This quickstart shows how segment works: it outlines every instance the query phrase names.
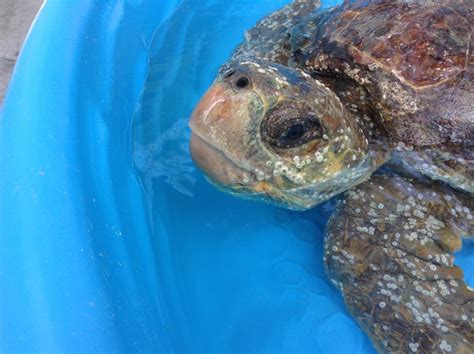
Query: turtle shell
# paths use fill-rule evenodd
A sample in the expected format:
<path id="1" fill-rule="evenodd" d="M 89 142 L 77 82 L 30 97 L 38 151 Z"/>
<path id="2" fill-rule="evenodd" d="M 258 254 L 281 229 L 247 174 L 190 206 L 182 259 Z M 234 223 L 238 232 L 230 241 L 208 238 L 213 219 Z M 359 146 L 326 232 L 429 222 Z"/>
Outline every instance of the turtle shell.
<path id="1" fill-rule="evenodd" d="M 295 65 L 301 67 L 314 77 L 323 77 L 345 86 L 337 93 L 348 107 L 357 107 L 362 112 L 361 105 L 370 105 L 380 118 L 375 117 L 386 128 L 393 140 L 416 145 L 433 145 L 453 141 L 460 142 L 473 136 L 472 112 L 474 108 L 474 59 L 471 40 L 473 29 L 474 7 L 460 0 L 447 0 L 441 3 L 416 0 L 411 1 L 403 0 L 396 1 L 376 0 L 351 2 L 306 21 L 293 32 L 293 49 Z M 368 101 L 348 98 L 347 92 L 353 90 L 352 86 L 359 86 L 368 92 Z"/>
<path id="2" fill-rule="evenodd" d="M 391 2 L 367 7 L 347 13 L 351 18 L 337 33 L 336 41 L 345 43 L 349 49 L 356 61 L 364 63 L 368 62 L 377 64 L 396 75 L 402 82 L 418 88 L 439 84 L 445 82 L 464 71 L 467 67 L 469 54 L 469 44 L 472 30 L 467 18 L 450 7 L 436 4 L 426 6 L 410 3 L 395 3 Z"/>

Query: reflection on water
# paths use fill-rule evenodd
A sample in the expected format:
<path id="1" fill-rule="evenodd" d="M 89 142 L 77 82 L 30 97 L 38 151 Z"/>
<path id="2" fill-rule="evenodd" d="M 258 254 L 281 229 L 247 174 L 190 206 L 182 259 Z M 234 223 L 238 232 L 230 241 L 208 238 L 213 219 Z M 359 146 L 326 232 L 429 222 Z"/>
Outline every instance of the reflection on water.
<path id="1" fill-rule="evenodd" d="M 176 120 L 173 126 L 162 133 L 155 140 L 143 145 L 138 142 L 134 142 L 134 149 L 133 153 L 134 163 L 146 187 L 150 188 L 152 178 L 163 178 L 173 188 L 183 194 L 192 197 L 193 195 L 192 189 L 197 179 L 191 175 L 195 168 L 188 152 L 189 148 L 189 132 L 187 126 L 188 118 Z"/>

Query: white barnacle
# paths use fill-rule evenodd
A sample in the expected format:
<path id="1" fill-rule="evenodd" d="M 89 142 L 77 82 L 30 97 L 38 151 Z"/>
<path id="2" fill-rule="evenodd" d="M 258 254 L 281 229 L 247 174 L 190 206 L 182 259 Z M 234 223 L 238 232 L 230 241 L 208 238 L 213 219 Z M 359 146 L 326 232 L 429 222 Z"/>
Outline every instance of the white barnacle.
<path id="1" fill-rule="evenodd" d="M 323 161 L 324 157 L 321 153 L 322 152 L 316 151 L 314 155 L 315 156 L 315 160 L 319 163 Z"/>
<path id="2" fill-rule="evenodd" d="M 450 352 L 452 351 L 452 349 L 451 345 L 448 344 L 446 340 L 442 340 L 439 346 L 440 349 L 445 351 Z"/>
<path id="3" fill-rule="evenodd" d="M 299 174 L 295 176 L 294 181 L 295 183 L 299 184 L 303 183 L 304 180 L 303 177 Z"/>
<path id="4" fill-rule="evenodd" d="M 419 344 L 417 343 L 409 343 L 410 350 L 413 352 L 417 352 Z"/>

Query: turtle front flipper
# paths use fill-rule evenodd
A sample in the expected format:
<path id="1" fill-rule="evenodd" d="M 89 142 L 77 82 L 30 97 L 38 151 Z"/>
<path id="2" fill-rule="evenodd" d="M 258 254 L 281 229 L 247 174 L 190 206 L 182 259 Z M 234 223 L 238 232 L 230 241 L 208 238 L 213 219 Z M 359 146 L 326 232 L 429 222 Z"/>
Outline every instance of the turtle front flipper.
<path id="1" fill-rule="evenodd" d="M 473 353 L 474 343 L 474 291 L 464 283 L 462 270 L 453 264 L 454 258 L 453 253 L 461 248 L 461 237 L 474 234 L 473 209 L 474 199 L 435 183 L 427 186 L 418 182 L 394 176 L 374 176 L 371 180 L 348 192 L 329 222 L 325 239 L 325 263 L 328 276 L 341 291 L 349 311 L 371 338 L 375 347 L 381 352 L 414 352 L 427 353 L 436 352 Z"/>

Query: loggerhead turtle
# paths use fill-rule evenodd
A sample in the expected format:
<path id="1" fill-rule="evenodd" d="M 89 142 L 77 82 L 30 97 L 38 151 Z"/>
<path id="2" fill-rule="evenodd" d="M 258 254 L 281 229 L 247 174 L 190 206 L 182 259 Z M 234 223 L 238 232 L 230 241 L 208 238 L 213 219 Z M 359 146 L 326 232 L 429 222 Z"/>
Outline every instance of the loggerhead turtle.
<path id="1" fill-rule="evenodd" d="M 307 209 L 345 191 L 325 231 L 325 265 L 328 277 L 342 293 L 348 309 L 380 352 L 474 352 L 474 291 L 464 283 L 462 270 L 453 264 L 453 253 L 461 248 L 461 237 L 472 238 L 474 233 L 474 58 L 471 38 L 474 24 L 474 3 L 470 0 L 352 0 L 331 9 L 322 9 L 317 0 L 298 0 L 262 20 L 246 34 L 246 39 L 222 67 L 216 80 L 195 109 L 190 124 L 192 131 L 190 147 L 194 161 L 219 188 L 239 196 L 265 200 L 290 209 Z"/>

